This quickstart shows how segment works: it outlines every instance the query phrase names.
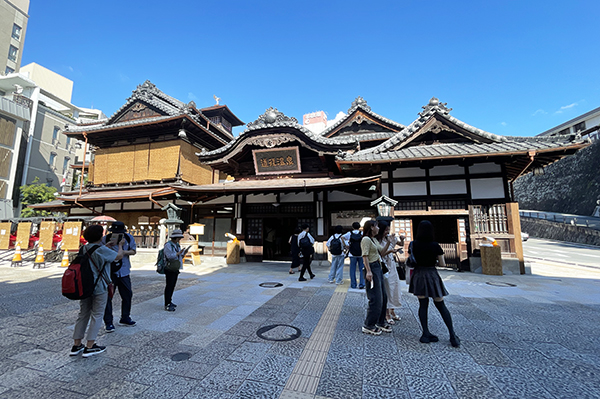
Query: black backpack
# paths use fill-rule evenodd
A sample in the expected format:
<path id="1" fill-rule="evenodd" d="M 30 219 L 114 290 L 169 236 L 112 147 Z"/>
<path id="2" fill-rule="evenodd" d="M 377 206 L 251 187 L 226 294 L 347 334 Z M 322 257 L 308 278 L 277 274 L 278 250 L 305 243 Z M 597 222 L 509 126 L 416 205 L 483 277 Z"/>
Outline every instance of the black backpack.
<path id="1" fill-rule="evenodd" d="M 311 247 L 312 247 L 312 243 L 311 243 L 307 233 L 303 238 L 299 240 L 299 245 L 301 249 L 301 250 L 305 250 Z"/>
<path id="2" fill-rule="evenodd" d="M 98 270 L 99 274 L 95 281 L 93 276 L 91 256 L 101 245 L 94 245 L 89 251 L 85 251 L 85 247 L 81 248 L 76 258 L 72 261 L 67 269 L 64 273 L 62 279 L 62 295 L 69 299 L 76 300 L 84 299 L 92 296 L 94 290 L 104 270 Z"/>
<path id="3" fill-rule="evenodd" d="M 352 233 L 351 231 L 350 238 L 349 247 L 349 251 L 352 256 L 361 256 L 362 254 L 361 246 L 360 244 L 362 239 L 362 235 L 358 233 Z"/>
<path id="4" fill-rule="evenodd" d="M 120 260 L 112 262 L 111 265 L 111 275 L 117 273 L 121 268 L 123 264 L 123 262 L 121 258 Z M 128 246 L 130 245 L 131 240 L 128 234 L 127 233 L 123 233 Z M 109 233 L 106 237 L 106 242 L 109 242 L 112 236 L 112 233 Z"/>
<path id="5" fill-rule="evenodd" d="M 341 234 L 337 239 L 335 234 L 334 234 L 330 243 L 329 250 L 332 255 L 341 255 L 343 251 L 341 239 Z"/>

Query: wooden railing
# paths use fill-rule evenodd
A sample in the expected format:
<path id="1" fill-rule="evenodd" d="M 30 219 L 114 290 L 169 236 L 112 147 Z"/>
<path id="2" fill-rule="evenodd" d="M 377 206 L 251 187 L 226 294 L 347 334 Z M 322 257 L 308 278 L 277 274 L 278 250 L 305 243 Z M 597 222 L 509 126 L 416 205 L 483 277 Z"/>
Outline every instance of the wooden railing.
<path id="1" fill-rule="evenodd" d="M 473 229 L 470 233 L 475 234 L 504 234 L 509 233 L 508 228 L 508 221 L 506 209 L 506 204 L 497 204 L 495 205 L 476 205 L 472 206 Z"/>

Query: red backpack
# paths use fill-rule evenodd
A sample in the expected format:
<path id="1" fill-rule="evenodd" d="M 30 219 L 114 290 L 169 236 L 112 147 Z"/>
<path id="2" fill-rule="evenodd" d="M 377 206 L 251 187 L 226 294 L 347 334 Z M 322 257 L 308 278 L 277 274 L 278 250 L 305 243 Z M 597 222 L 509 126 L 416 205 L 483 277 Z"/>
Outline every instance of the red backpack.
<path id="1" fill-rule="evenodd" d="M 98 270 L 98 277 L 94 282 L 94 277 L 91 264 L 92 263 L 91 256 L 93 252 L 101 246 L 96 244 L 88 251 L 84 251 L 85 247 L 81 248 L 76 258 L 72 261 L 67 269 L 64 273 L 62 279 L 62 295 L 71 300 L 78 300 L 87 298 L 92 296 L 94 290 L 103 271 Z"/>

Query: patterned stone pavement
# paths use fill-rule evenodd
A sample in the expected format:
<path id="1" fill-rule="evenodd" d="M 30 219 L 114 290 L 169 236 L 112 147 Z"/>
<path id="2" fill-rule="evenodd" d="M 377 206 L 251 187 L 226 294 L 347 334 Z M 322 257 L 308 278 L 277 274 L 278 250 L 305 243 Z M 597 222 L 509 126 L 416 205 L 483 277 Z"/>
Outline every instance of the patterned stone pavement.
<path id="1" fill-rule="evenodd" d="M 450 294 L 446 301 L 463 344 L 459 349 L 450 347 L 445 327 L 434 306 L 430 307 L 430 329 L 441 337 L 439 343 L 419 344 L 418 301 L 403 288 L 403 307 L 397 312 L 402 318 L 391 333 L 376 337 L 360 333 L 365 311 L 365 294 L 361 291 L 328 284 L 326 267 L 316 267 L 317 279 L 304 283 L 297 282 L 297 275 L 287 275 L 288 265 L 275 263 L 224 266 L 222 259 L 206 259 L 202 266 L 186 267 L 173 298 L 179 309 L 173 313 L 162 310 L 163 278 L 152 271 L 151 265 L 133 269 L 134 298 L 132 317 L 139 323 L 134 328 L 118 326 L 112 335 L 102 332 L 97 342 L 108 347 L 105 353 L 87 359 L 67 356 L 79 303 L 62 298 L 60 291 L 61 268 L 34 270 L 27 266 L 18 269 L 0 264 L 0 398 L 341 398 L 600 398 L 600 334 L 596 331 L 600 321 L 600 273 L 592 271 L 562 273 L 560 264 L 534 264 L 532 276 L 489 276 L 441 271 Z M 292 325 L 303 331 L 299 338 L 289 341 L 269 341 L 256 336 L 259 327 L 276 324 Z M 318 375 L 314 389 L 290 390 L 292 375 L 312 375 L 305 367 L 314 367 Z M 260 288 L 261 282 L 282 282 L 282 288 Z M 188 359 L 174 362 L 172 355 L 185 353 Z M 487 283 L 513 283 L 516 287 L 498 287 Z M 323 350 L 325 355 L 309 357 L 315 350 Z M 282 336 L 293 330 L 283 328 Z"/>

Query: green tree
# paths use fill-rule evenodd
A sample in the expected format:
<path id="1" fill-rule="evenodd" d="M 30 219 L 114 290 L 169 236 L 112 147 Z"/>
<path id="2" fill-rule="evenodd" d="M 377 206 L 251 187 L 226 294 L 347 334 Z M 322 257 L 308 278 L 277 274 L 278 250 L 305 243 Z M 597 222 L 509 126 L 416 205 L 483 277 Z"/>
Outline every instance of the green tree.
<path id="1" fill-rule="evenodd" d="M 20 187 L 23 208 L 21 212 L 21 217 L 44 216 L 52 216 L 52 212 L 44 210 L 39 210 L 26 207 L 29 205 L 42 203 L 52 201 L 56 199 L 55 194 L 58 190 L 56 188 L 40 183 L 39 178 L 35 177 L 34 181 L 31 184 Z"/>

